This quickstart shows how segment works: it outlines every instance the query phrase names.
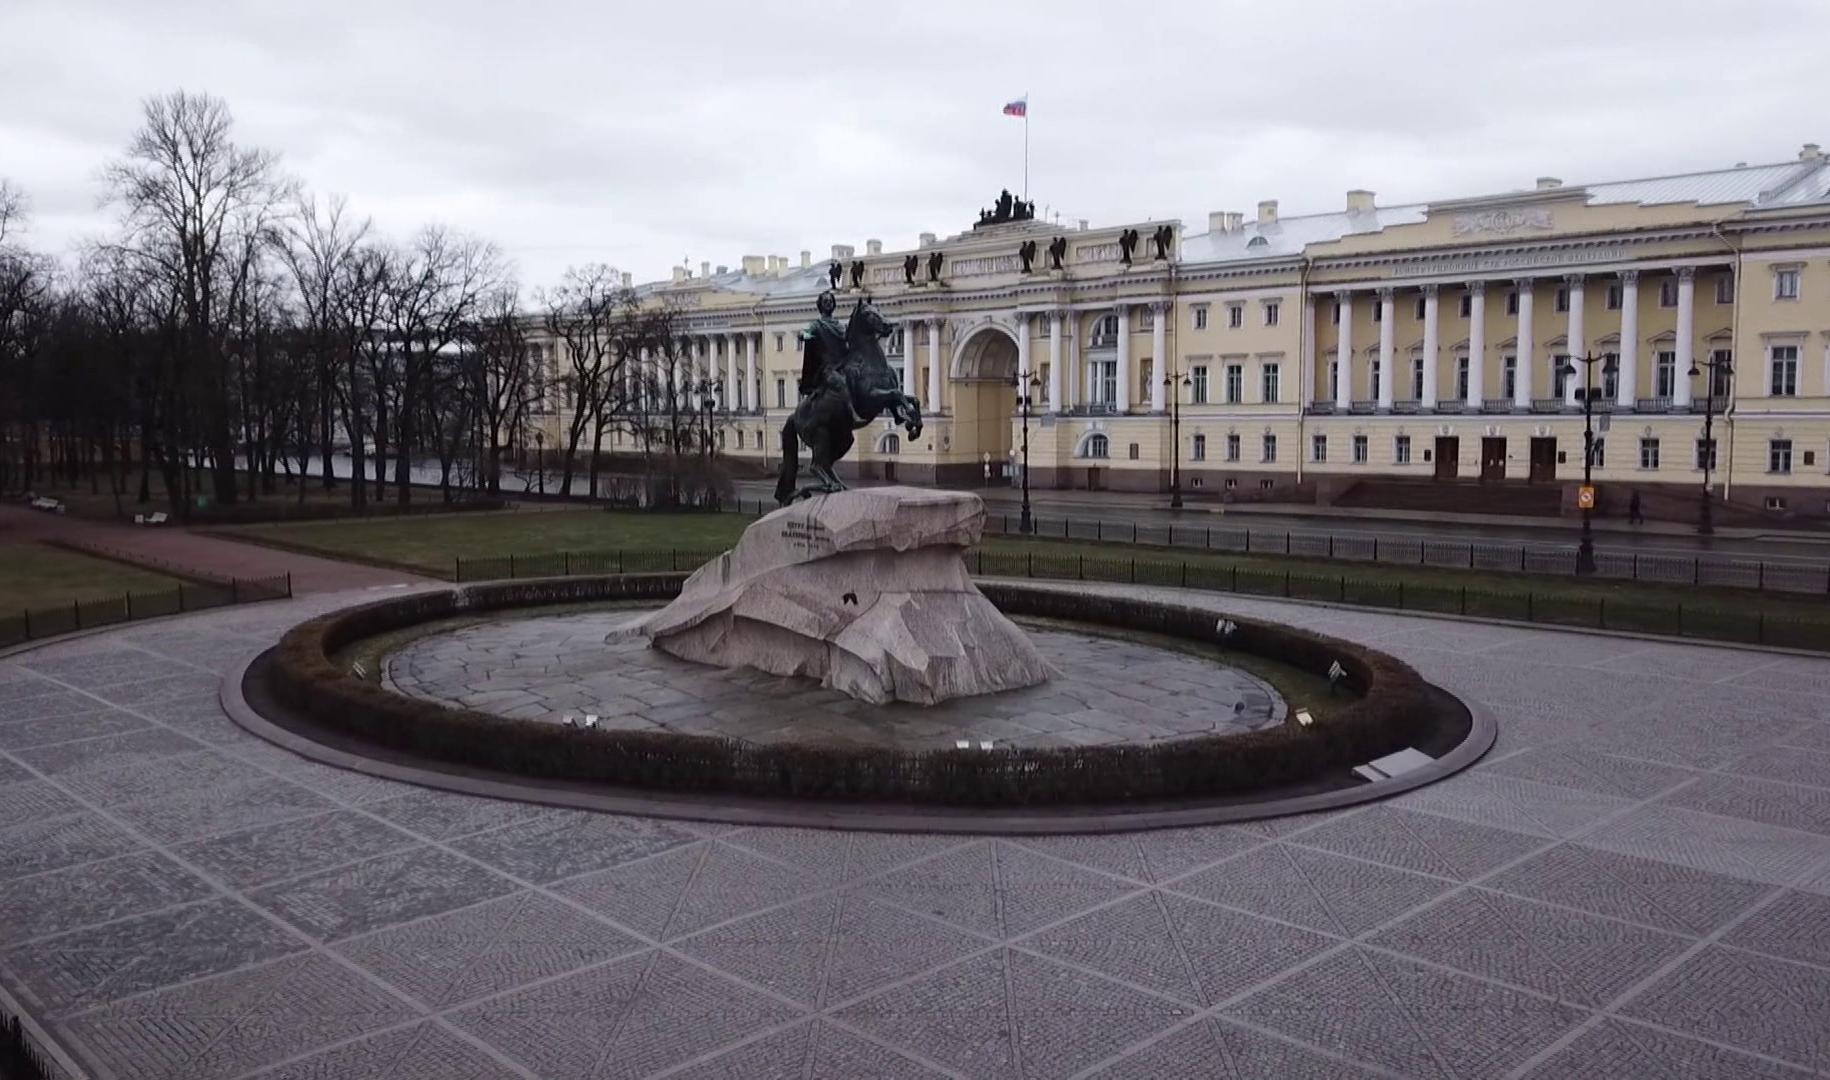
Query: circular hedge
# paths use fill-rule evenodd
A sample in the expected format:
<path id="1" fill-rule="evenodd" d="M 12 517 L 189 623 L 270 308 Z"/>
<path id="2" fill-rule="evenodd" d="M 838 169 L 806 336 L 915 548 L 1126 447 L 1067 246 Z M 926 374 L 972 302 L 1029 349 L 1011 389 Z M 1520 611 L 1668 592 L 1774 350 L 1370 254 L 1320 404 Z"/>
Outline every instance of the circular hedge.
<path id="1" fill-rule="evenodd" d="M 1351 701 L 1305 728 L 1292 721 L 1265 731 L 1136 745 L 913 751 L 816 744 L 749 744 L 723 738 L 659 732 L 589 730 L 516 720 L 399 695 L 341 670 L 330 658 L 362 639 L 457 615 L 559 604 L 672 598 L 687 575 L 668 573 L 497 582 L 393 598 L 309 620 L 286 634 L 264 666 L 266 691 L 281 705 L 342 739 L 461 769 L 513 774 L 530 779 L 699 794 L 710 793 L 797 799 L 1000 807 L 1206 800 L 1309 785 L 1323 788 L 1348 782 L 1350 768 L 1409 746 L 1445 749 L 1467 731 L 1467 712 L 1405 664 L 1363 646 L 1274 624 L 1231 618 L 1227 634 L 1212 611 L 1128 597 L 1097 596 L 1007 583 L 980 582 L 982 592 L 1008 615 L 1044 617 L 1205 642 L 1232 651 L 1269 657 L 1323 677 L 1338 662 Z"/>

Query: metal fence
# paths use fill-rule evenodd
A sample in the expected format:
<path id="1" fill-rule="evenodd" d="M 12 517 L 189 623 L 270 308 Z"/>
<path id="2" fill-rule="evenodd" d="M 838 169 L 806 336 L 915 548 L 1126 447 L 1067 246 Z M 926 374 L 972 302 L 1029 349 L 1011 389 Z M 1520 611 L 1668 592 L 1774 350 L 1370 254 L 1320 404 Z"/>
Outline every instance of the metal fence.
<path id="1" fill-rule="evenodd" d="M 11 615 L 0 615 L 0 647 L 103 626 L 230 605 L 288 598 L 292 595 L 290 574 L 259 579 L 234 579 L 221 583 L 181 583 L 169 590 L 125 593 L 119 596 L 21 611 Z"/>
<path id="2" fill-rule="evenodd" d="M 1307 568 L 1274 569 L 1204 560 L 1196 562 L 1165 554 L 1135 556 L 1097 554 L 1000 552 L 977 549 L 967 555 L 971 572 L 982 575 L 1167 586 L 1568 627 L 1636 632 L 1830 652 L 1830 609 L 1820 620 L 1742 609 L 1693 600 L 1572 595 L 1566 590 L 1490 588 L 1387 580 Z M 600 551 L 458 560 L 455 577 L 459 582 L 509 578 L 693 570 L 720 552 L 680 549 Z"/>
<path id="3" fill-rule="evenodd" d="M 1223 526 L 1162 524 L 1032 515 L 1030 538 L 1125 543 L 1243 554 L 1341 560 L 1494 572 L 1576 576 L 1577 551 L 1574 544 L 1523 544 L 1489 541 L 1466 541 L 1359 532 L 1343 534 L 1313 531 Z M 1596 577 L 1647 582 L 1830 595 L 1830 562 L 1703 555 L 1693 556 L 1608 550 L 1604 536 L 1595 550 Z M 986 535 L 1022 538 L 1019 514 L 999 513 L 987 515 Z M 775 508 L 772 503 L 740 499 L 724 507 L 734 513 L 759 515 Z"/>

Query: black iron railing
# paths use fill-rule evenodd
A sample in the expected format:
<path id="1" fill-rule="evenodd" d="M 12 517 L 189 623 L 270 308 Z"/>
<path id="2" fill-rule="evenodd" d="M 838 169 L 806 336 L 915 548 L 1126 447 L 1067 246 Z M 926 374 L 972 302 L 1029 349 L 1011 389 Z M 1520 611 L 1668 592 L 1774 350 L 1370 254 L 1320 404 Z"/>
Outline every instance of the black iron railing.
<path id="1" fill-rule="evenodd" d="M 168 590 L 129 592 L 113 597 L 24 610 L 11 614 L 0 613 L 0 648 L 73 632 L 133 621 L 237 604 L 291 598 L 291 574 L 276 577 L 256 579 L 232 579 L 222 582 L 183 582 Z"/>

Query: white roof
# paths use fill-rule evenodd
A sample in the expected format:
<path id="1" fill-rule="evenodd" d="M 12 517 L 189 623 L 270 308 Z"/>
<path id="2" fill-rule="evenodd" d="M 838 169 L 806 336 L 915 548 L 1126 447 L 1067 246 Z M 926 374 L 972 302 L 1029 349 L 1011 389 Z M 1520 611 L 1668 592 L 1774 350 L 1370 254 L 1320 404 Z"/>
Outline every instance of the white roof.
<path id="1" fill-rule="evenodd" d="M 1593 204 L 1650 204 L 1694 203 L 1702 205 L 1743 204 L 1759 210 L 1830 201 L 1830 157 L 1668 176 L 1570 186 L 1564 190 L 1585 192 Z M 1246 222 L 1238 233 L 1210 232 L 1184 235 L 1179 258 L 1185 263 L 1225 262 L 1298 255 L 1310 244 L 1332 242 L 1352 235 L 1377 232 L 1391 226 L 1422 223 L 1431 204 L 1419 203 L 1373 209 L 1369 212 L 1339 212 L 1283 218 L 1271 223 Z M 1535 190 L 1508 193 L 1512 195 L 1535 194 Z M 1509 197 L 1504 194 L 1491 197 L 1497 202 Z"/>

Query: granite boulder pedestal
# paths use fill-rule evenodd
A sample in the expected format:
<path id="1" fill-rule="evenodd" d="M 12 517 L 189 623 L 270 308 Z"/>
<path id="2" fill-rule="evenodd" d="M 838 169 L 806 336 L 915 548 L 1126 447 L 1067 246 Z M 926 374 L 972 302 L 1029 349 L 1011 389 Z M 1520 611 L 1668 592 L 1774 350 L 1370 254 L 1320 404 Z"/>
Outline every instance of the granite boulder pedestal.
<path id="1" fill-rule="evenodd" d="M 745 666 L 778 675 L 807 677 L 858 699 L 878 704 L 894 701 L 928 704 L 1036 685 L 1049 677 L 1049 668 L 1025 633 L 983 596 L 970 579 L 963 556 L 982 534 L 986 511 L 974 494 L 902 487 L 882 487 L 817 496 L 773 512 L 749 526 L 735 547 L 694 572 L 668 607 L 618 632 L 645 634 L 654 646 L 682 659 L 726 667 Z"/>

